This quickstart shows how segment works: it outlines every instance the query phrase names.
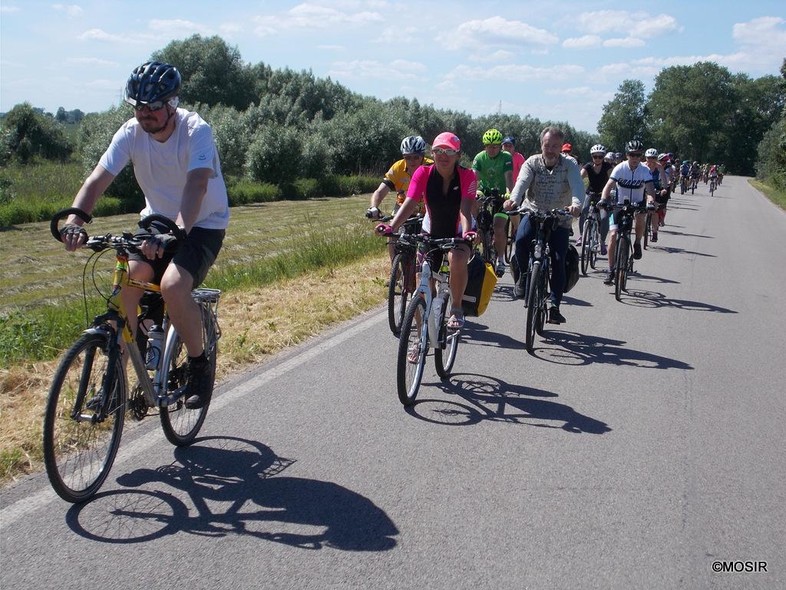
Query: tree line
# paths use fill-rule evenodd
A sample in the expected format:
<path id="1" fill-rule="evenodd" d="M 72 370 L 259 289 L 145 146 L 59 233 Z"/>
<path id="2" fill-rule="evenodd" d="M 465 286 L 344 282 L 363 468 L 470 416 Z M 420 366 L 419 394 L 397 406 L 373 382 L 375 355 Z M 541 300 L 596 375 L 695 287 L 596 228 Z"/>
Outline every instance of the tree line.
<path id="1" fill-rule="evenodd" d="M 262 63 L 244 64 L 239 51 L 219 37 L 193 36 L 185 40 L 173 41 L 150 58 L 175 64 L 183 77 L 181 104 L 197 110 L 213 127 L 226 176 L 286 186 L 299 178 L 319 179 L 334 175 L 381 174 L 399 155 L 398 147 L 403 136 L 418 134 L 429 140 L 445 129 L 455 132 L 462 140 L 467 163 L 482 148 L 481 135 L 491 126 L 517 138 L 519 150 L 528 155 L 539 151 L 539 132 L 547 125 L 559 125 L 581 159 L 598 140 L 614 151 L 623 151 L 625 142 L 633 138 L 694 160 L 724 162 L 729 173 L 753 174 L 761 163 L 760 144 L 764 136 L 774 146 L 780 139 L 770 137 L 780 121 L 782 134 L 785 94 L 783 77 L 767 76 L 754 80 L 709 62 L 662 69 L 648 98 L 640 81 L 626 80 L 604 109 L 597 135 L 574 129 L 567 121 L 542 121 L 532 117 L 503 113 L 474 117 L 462 112 L 440 109 L 401 97 L 385 101 L 355 93 L 328 78 L 318 79 L 309 71 L 272 68 Z M 65 112 L 61 107 L 55 117 L 43 115 L 28 104 L 17 105 L 3 118 L 0 139 L 0 165 L 37 159 L 80 159 L 86 172 L 93 168 L 118 127 L 131 116 L 126 105 L 117 105 L 102 113 Z M 120 195 L 137 187 L 130 170 L 125 170 L 109 190 Z M 61 123 L 77 116 L 80 121 L 75 138 L 66 133 Z"/>

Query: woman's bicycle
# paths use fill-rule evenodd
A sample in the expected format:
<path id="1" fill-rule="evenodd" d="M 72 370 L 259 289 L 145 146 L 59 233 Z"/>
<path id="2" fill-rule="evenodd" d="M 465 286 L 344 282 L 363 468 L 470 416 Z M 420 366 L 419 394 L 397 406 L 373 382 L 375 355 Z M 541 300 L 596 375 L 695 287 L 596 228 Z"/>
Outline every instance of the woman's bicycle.
<path id="1" fill-rule="evenodd" d="M 532 243 L 529 258 L 527 276 L 525 282 L 525 305 L 527 309 L 526 322 L 526 348 L 529 353 L 533 354 L 535 334 L 543 335 L 547 316 L 550 293 L 549 287 L 551 262 L 549 240 L 551 233 L 558 225 L 561 218 L 571 214 L 566 211 L 554 209 L 548 212 L 534 211 L 521 211 L 528 215 L 531 223 L 536 227 L 536 236 Z"/>
<path id="2" fill-rule="evenodd" d="M 608 206 L 614 216 L 615 222 L 618 228 L 614 262 L 614 283 L 616 300 L 620 302 L 622 292 L 627 292 L 627 278 L 633 272 L 634 262 L 634 250 L 631 235 L 636 214 L 644 212 L 650 213 L 654 211 L 654 206 L 649 206 L 645 202 L 637 203 L 630 203 L 627 199 L 621 204 Z"/>
<path id="3" fill-rule="evenodd" d="M 446 253 L 457 246 L 468 242 L 460 238 L 449 238 L 435 239 L 425 235 L 404 234 L 398 239 L 416 247 L 420 243 L 423 256 L 419 285 L 409 304 L 401 326 L 397 360 L 397 388 L 399 399 L 403 405 L 408 406 L 414 404 L 421 383 L 429 350 L 433 349 L 437 374 L 444 380 L 448 377 L 455 361 L 460 339 L 460 331 L 447 328 L 452 307 L 460 307 L 452 301 L 449 288 L 449 269 Z M 444 260 L 440 268 L 432 269 L 430 258 L 434 253 Z"/>
<path id="4" fill-rule="evenodd" d="M 128 270 L 128 255 L 154 234 L 136 234 L 89 236 L 83 246 L 93 251 L 85 266 L 84 281 L 90 273 L 94 286 L 106 303 L 106 311 L 95 317 L 89 326 L 63 356 L 53 378 L 46 405 L 43 433 L 43 449 L 46 469 L 51 485 L 62 499 L 75 503 L 86 501 L 97 492 L 108 476 L 118 450 L 127 411 L 139 420 L 148 414 L 148 409 L 157 408 L 165 437 L 173 444 L 185 447 L 193 442 L 205 420 L 209 402 L 199 409 L 189 409 L 185 406 L 188 360 L 185 346 L 170 321 L 160 294 L 160 285 L 131 279 Z M 203 343 L 213 381 L 220 335 L 217 314 L 220 290 L 200 288 L 191 293 L 201 310 Z M 134 338 L 128 324 L 128 310 L 124 309 L 120 294 L 122 287 L 144 289 L 138 332 L 142 332 L 151 320 L 160 325 L 150 327 L 147 340 L 143 337 Z M 111 294 L 103 294 L 98 284 L 96 267 L 104 252 L 115 250 L 116 258 Z M 148 232 L 154 224 L 160 224 L 176 237 L 175 245 L 184 238 L 184 232 L 165 216 L 150 215 L 139 222 L 140 227 Z M 58 227 L 60 221 L 73 213 L 88 223 L 92 218 L 79 209 L 72 208 L 56 213 L 49 228 L 56 239 L 62 240 Z M 124 354 L 128 356 L 138 381 L 129 391 Z M 146 352 L 142 352 L 138 343 L 143 344 Z"/>
<path id="5" fill-rule="evenodd" d="M 711 176 L 709 182 L 709 184 L 710 196 L 714 196 L 714 193 L 717 188 L 718 182 L 718 177 L 716 176 Z"/>
<path id="6" fill-rule="evenodd" d="M 600 253 L 602 241 L 600 231 L 600 211 L 598 207 L 598 203 L 600 199 L 600 195 L 596 193 L 590 193 L 590 200 L 589 209 L 584 224 L 582 232 L 582 242 L 580 256 L 580 265 L 581 273 L 586 277 L 588 266 L 595 270 L 598 255 Z"/>
<path id="7" fill-rule="evenodd" d="M 502 204 L 505 199 L 500 194 L 498 189 L 491 189 L 488 193 L 478 196 L 479 209 L 477 217 L 477 223 L 479 238 L 479 242 L 477 248 L 482 256 L 484 262 L 495 265 L 498 254 L 494 244 L 494 219 L 496 214 L 502 210 Z M 504 253 L 506 262 L 509 262 L 510 253 Z"/>

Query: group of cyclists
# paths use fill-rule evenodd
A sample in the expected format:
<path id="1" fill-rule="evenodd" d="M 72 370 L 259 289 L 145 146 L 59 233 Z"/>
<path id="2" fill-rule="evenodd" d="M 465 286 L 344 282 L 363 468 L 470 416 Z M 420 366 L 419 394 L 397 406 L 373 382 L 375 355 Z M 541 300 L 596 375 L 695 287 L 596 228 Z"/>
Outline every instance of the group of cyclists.
<path id="1" fill-rule="evenodd" d="M 646 212 L 651 216 L 650 242 L 658 242 L 658 229 L 665 224 L 668 201 L 681 179 L 694 176 L 694 166 L 680 165 L 673 153 L 659 152 L 636 139 L 627 142 L 624 153 L 608 151 L 601 143 L 591 146 L 589 162 L 580 165 L 561 129 L 549 126 L 540 135 L 540 152 L 527 158 L 516 150 L 514 136 L 504 136 L 498 129 L 489 129 L 482 136 L 483 150 L 473 157 L 471 168 L 461 165 L 461 140 L 450 132 L 440 133 L 431 145 L 432 159 L 427 156 L 427 142 L 420 136 L 405 137 L 401 145 L 402 159 L 393 164 L 372 196 L 366 216 L 376 220 L 382 217 L 380 206 L 387 192 L 396 191 L 397 199 L 392 221 L 378 224 L 375 231 L 394 240 L 398 230 L 413 213 L 420 211 L 424 214 L 423 230 L 438 238 L 464 238 L 464 244 L 449 255 L 453 301 L 460 301 L 467 281 L 466 265 L 480 230 L 477 224 L 478 199 L 493 191 L 501 195 L 500 204 L 494 211 L 493 240 L 497 257 L 494 266 L 497 276 L 503 276 L 506 270 L 504 258 L 507 237 L 508 217 L 515 223 L 515 254 L 510 260 L 513 272 L 515 298 L 524 298 L 530 250 L 536 231 L 528 213 L 558 210 L 563 213 L 548 237 L 551 260 L 550 294 L 548 323 L 559 324 L 566 322 L 560 306 L 566 283 L 566 260 L 574 218 L 578 217 L 579 231 L 576 246 L 581 246 L 581 231 L 591 207 L 599 207 L 600 255 L 608 257 L 608 273 L 603 283 L 614 284 L 615 250 L 618 229 L 613 207 L 627 202 L 642 205 L 634 220 L 633 259 L 642 259 Z M 456 329 L 465 323 L 461 307 L 451 309 L 450 327 Z M 718 165 L 704 166 L 708 180 L 723 174 Z"/>

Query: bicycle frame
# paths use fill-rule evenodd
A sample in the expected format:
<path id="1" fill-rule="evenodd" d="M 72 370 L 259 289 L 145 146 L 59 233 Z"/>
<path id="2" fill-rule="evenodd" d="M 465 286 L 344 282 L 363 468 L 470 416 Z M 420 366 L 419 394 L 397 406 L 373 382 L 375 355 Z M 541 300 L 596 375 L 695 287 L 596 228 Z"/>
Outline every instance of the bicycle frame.
<path id="1" fill-rule="evenodd" d="M 166 314 L 162 328 L 167 336 L 159 363 L 152 380 L 149 375 L 143 358 L 126 319 L 127 315 L 120 294 L 123 287 L 130 287 L 160 294 L 160 285 L 131 278 L 128 269 L 128 256 L 118 255 L 113 277 L 113 289 L 108 302 L 109 312 L 97 318 L 94 324 L 102 323 L 106 320 L 114 321 L 117 325 L 118 336 L 124 345 L 124 350 L 131 362 L 148 407 L 165 407 L 176 401 L 180 396 L 178 392 L 167 396 L 161 395 L 167 382 L 173 345 L 177 335 Z M 115 349 L 114 354 L 120 352 Z"/>
<path id="2" fill-rule="evenodd" d="M 426 305 L 425 314 L 426 321 L 421 323 L 420 329 L 421 335 L 421 342 L 427 342 L 429 348 L 436 348 L 440 346 L 439 339 L 439 324 L 442 308 L 447 303 L 449 275 L 441 270 L 433 271 L 427 257 L 422 263 L 420 283 L 414 295 L 424 297 Z M 434 302 L 441 303 L 439 309 L 434 309 Z M 432 279 L 436 283 L 432 289 L 431 283 Z"/>

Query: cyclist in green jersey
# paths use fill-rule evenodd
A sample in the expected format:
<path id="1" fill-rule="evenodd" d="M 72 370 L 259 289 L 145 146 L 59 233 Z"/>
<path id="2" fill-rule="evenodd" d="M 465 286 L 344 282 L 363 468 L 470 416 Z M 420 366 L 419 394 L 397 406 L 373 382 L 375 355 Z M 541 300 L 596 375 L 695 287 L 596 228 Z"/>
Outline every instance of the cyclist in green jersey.
<path id="1" fill-rule="evenodd" d="M 484 133 L 482 140 L 484 149 L 475 156 L 472 166 L 478 181 L 478 192 L 485 194 L 492 190 L 496 189 L 501 196 L 508 195 L 513 187 L 513 159 L 510 153 L 502 150 L 503 137 L 500 131 L 496 129 L 490 129 Z M 504 253 L 507 239 L 505 233 L 507 214 L 501 211 L 495 212 L 493 228 L 494 234 L 494 245 L 497 253 L 496 272 L 497 276 L 503 276 L 506 268 L 504 261 Z"/>

